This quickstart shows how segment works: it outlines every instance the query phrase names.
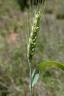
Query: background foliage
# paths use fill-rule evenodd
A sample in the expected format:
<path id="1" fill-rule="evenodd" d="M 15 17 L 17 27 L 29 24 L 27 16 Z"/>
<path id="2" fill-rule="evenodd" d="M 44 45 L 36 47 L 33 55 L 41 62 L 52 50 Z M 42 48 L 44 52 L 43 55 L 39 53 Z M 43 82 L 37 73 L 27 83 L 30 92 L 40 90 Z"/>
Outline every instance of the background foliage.
<path id="1" fill-rule="evenodd" d="M 28 2 L 24 2 L 24 0 L 0 0 L 0 95 L 3 96 L 29 96 L 29 90 L 28 86 L 29 82 L 29 73 L 27 61 L 26 50 L 26 43 L 27 39 L 26 37 L 28 32 L 28 28 L 26 28 L 26 23 L 29 23 L 29 20 L 26 19 L 29 17 L 29 2 L 26 0 Z M 43 61 L 48 60 L 53 60 L 58 61 L 62 63 L 64 63 L 64 7 L 64 1 L 62 0 L 47 0 L 46 2 L 46 6 L 45 10 L 44 19 L 43 16 L 41 22 L 40 26 L 41 28 L 39 34 L 39 38 L 38 38 L 36 51 L 33 60 L 33 69 L 35 65 Z M 59 69 L 55 67 L 46 67 L 42 72 L 41 80 L 37 81 L 40 82 L 35 86 L 34 91 L 34 96 L 42 96 L 43 93 L 43 96 L 64 96 L 64 72 L 63 72 Z M 21 9 L 25 11 L 22 12 Z M 22 3 L 19 3 L 20 2 Z M 20 4 L 22 5 L 19 5 Z"/>

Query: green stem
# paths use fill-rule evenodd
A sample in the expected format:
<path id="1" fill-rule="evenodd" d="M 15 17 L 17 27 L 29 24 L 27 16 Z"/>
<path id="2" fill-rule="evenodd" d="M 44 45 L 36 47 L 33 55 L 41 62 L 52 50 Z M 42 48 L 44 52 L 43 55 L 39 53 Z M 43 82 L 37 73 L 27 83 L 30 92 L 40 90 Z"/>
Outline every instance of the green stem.
<path id="1" fill-rule="evenodd" d="M 31 62 L 29 62 L 29 66 L 30 72 L 30 96 L 32 96 L 32 76 L 31 78 L 32 74 Z"/>

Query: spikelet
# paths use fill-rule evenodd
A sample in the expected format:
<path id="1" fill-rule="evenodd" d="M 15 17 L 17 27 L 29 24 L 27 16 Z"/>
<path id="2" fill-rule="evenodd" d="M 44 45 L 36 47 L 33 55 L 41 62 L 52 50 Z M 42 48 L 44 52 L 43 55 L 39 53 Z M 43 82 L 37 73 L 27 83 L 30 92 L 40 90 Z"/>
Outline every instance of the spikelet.
<path id="1" fill-rule="evenodd" d="M 27 50 L 28 50 L 27 54 L 28 58 L 28 61 L 31 61 L 34 53 L 35 49 L 36 42 L 39 29 L 39 25 L 40 17 L 40 11 L 36 13 L 33 19 L 33 22 L 31 28 L 31 33 L 29 39 Z"/>

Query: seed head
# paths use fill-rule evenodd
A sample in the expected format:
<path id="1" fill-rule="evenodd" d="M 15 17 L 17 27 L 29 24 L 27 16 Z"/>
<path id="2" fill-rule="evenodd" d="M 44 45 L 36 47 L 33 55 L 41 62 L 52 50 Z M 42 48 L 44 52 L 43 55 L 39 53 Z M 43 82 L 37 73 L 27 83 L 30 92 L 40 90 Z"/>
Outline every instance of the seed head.
<path id="1" fill-rule="evenodd" d="M 27 54 L 28 58 L 28 61 L 32 60 L 32 59 L 35 49 L 36 42 L 39 29 L 39 25 L 40 17 L 40 11 L 36 13 L 33 19 L 33 22 L 31 28 L 31 33 L 29 38 L 27 50 L 28 50 Z"/>

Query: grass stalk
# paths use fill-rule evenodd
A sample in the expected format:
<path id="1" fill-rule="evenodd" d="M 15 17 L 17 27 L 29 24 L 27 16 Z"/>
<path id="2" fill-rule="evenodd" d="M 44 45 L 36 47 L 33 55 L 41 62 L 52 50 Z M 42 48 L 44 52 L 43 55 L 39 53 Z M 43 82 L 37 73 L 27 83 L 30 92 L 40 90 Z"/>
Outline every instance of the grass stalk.
<path id="1" fill-rule="evenodd" d="M 34 54 L 36 45 L 37 38 L 38 36 L 38 32 L 40 28 L 40 24 L 39 26 L 41 15 L 41 7 L 40 9 L 36 8 L 38 10 L 35 10 L 35 13 L 33 18 L 29 18 L 31 19 L 29 20 L 33 22 L 29 22 L 31 23 L 31 27 L 30 32 L 31 30 L 30 34 L 27 47 L 27 54 L 29 67 L 30 73 L 30 96 L 33 96 L 32 85 L 32 63 L 31 65 L 32 61 L 32 58 Z M 29 0 L 30 6 L 30 12 L 31 10 L 31 5 L 30 0 Z M 31 14 L 30 15 L 31 17 Z M 32 19 L 33 19 L 34 20 L 32 20 Z"/>
<path id="2" fill-rule="evenodd" d="M 33 92 L 32 94 L 32 71 L 31 60 L 28 58 L 29 69 L 30 73 L 29 71 L 30 77 L 29 76 L 30 79 L 30 96 L 32 96 Z M 30 12 L 31 10 L 31 1 L 29 0 L 30 8 Z M 31 19 L 30 17 L 30 21 L 31 23 Z M 31 17 L 31 12 L 30 15 Z M 27 52 L 27 54 L 28 54 L 28 53 Z"/>
<path id="3" fill-rule="evenodd" d="M 28 55 L 27 53 L 28 57 L 28 60 L 30 73 L 30 96 L 32 96 L 33 92 L 32 94 L 32 68 L 31 63 L 32 59 L 35 49 L 36 42 L 37 36 L 37 34 L 39 30 L 39 25 L 40 13 L 38 11 L 37 15 L 36 13 L 33 21 L 32 30 L 32 31 L 30 35 L 28 46 Z"/>
<path id="4" fill-rule="evenodd" d="M 29 65 L 30 71 L 30 96 L 32 96 L 32 69 L 31 64 Z M 31 63 L 31 62 L 30 61 L 30 63 Z"/>

